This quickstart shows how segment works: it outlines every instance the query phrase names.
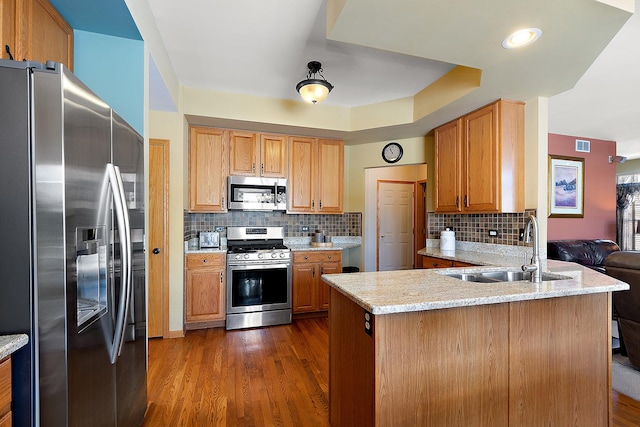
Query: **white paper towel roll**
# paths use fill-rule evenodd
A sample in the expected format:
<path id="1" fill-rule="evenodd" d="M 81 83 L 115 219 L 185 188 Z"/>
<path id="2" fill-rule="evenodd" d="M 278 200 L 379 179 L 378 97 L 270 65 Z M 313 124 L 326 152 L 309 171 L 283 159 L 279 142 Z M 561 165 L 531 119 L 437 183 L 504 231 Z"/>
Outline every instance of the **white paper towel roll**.
<path id="1" fill-rule="evenodd" d="M 444 251 L 455 251 L 455 232 L 450 230 L 446 230 L 441 232 L 440 239 L 440 249 Z"/>

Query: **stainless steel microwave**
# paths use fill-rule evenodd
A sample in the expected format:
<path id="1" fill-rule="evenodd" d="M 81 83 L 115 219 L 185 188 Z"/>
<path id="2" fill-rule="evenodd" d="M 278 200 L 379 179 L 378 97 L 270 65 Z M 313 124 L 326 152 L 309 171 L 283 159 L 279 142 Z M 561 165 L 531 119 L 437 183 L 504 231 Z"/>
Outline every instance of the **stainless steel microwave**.
<path id="1" fill-rule="evenodd" d="M 234 210 L 257 211 L 285 211 L 287 203 L 287 179 L 279 178 L 266 178 L 242 176 L 228 176 L 228 210 Z"/>

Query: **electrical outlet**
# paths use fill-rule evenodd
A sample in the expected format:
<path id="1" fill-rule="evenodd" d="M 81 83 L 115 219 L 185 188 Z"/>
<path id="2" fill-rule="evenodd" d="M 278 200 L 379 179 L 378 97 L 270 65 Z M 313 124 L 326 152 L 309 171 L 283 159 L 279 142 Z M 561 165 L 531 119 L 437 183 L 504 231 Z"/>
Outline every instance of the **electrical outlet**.
<path id="1" fill-rule="evenodd" d="M 216 226 L 214 230 L 214 231 L 219 232 L 224 232 L 224 227 L 222 226 Z"/>
<path id="2" fill-rule="evenodd" d="M 309 231 L 309 226 L 302 226 L 302 230 L 303 232 L 308 231 Z"/>
<path id="3" fill-rule="evenodd" d="M 491 237 L 497 237 L 498 235 L 498 231 L 496 230 L 488 230 L 488 235 Z"/>
<path id="4" fill-rule="evenodd" d="M 524 239 L 524 228 L 520 228 L 519 231 L 519 241 L 523 241 Z"/>
<path id="5" fill-rule="evenodd" d="M 370 336 L 372 336 L 373 332 L 373 314 L 365 310 L 364 315 L 364 325 L 365 333 L 366 333 Z"/>

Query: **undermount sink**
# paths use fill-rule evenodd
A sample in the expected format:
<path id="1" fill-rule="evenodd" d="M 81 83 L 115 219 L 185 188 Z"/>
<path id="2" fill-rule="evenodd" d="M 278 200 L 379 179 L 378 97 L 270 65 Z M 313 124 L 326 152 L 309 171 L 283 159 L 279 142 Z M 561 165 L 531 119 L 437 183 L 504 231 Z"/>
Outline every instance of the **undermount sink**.
<path id="1" fill-rule="evenodd" d="M 515 271 L 491 271 L 493 272 L 463 273 L 446 274 L 447 276 L 465 281 L 485 283 L 505 282 L 524 281 L 531 281 L 531 272 Z M 572 277 L 543 272 L 542 275 L 542 281 L 566 280 Z"/>

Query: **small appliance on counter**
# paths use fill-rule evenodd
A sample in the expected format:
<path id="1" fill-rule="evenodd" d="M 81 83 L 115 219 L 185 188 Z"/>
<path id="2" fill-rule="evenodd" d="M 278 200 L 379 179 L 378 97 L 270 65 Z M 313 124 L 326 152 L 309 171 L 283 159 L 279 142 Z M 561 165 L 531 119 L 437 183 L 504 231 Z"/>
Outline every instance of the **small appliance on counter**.
<path id="1" fill-rule="evenodd" d="M 219 232 L 199 232 L 199 244 L 201 249 L 206 248 L 204 249 L 213 248 L 220 248 L 220 241 Z"/>
<path id="2" fill-rule="evenodd" d="M 444 231 L 441 231 L 440 240 L 440 249 L 443 251 L 455 251 L 455 232 L 448 227 L 446 227 Z"/>

